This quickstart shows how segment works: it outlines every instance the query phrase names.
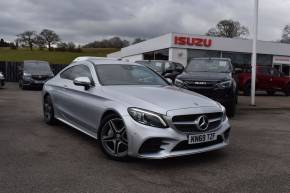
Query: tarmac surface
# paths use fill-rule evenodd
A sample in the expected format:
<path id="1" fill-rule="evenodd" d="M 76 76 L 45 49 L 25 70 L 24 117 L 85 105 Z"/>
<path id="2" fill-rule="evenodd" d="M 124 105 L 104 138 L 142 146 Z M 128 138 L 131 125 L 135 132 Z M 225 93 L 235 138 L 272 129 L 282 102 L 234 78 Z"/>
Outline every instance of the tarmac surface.
<path id="1" fill-rule="evenodd" d="M 142 160 L 134 159 L 129 162 L 118 162 L 110 160 L 102 153 L 95 140 L 63 124 L 49 126 L 44 123 L 42 118 L 41 91 L 23 91 L 18 88 L 17 84 L 9 83 L 0 92 L 0 193 L 73 193 L 114 192 L 138 193 L 147 192 L 153 193 L 172 192 L 233 193 L 290 193 L 290 97 L 280 96 L 257 96 L 257 107 L 248 106 L 250 97 L 240 97 L 237 116 L 230 120 L 232 126 L 231 141 L 229 146 L 222 150 L 185 157 L 162 160 Z"/>

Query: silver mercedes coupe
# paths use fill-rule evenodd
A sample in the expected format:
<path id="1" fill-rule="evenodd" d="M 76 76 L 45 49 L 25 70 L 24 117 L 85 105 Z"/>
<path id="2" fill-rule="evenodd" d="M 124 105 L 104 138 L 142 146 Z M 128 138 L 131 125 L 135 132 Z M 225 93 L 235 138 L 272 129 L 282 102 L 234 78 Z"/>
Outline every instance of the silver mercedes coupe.
<path id="1" fill-rule="evenodd" d="M 230 125 L 223 106 L 212 100 L 196 93 L 173 86 L 168 80 L 164 79 L 152 70 L 140 64 L 126 62 L 118 60 L 89 57 L 82 57 L 76 59 L 53 78 L 46 82 L 43 88 L 43 103 L 44 119 L 46 123 L 51 124 L 61 121 L 74 128 L 100 141 L 100 147 L 106 155 L 115 160 L 125 160 L 129 157 L 156 159 L 187 155 L 210 151 L 225 147 L 229 143 Z"/>

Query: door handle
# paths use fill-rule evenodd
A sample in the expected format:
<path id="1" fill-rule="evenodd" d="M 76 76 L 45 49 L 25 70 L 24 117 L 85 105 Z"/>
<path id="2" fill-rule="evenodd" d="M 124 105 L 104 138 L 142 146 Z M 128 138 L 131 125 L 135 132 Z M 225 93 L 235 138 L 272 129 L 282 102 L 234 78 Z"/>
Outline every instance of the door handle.
<path id="1" fill-rule="evenodd" d="M 64 88 L 68 88 L 68 86 L 66 85 L 64 85 Z"/>

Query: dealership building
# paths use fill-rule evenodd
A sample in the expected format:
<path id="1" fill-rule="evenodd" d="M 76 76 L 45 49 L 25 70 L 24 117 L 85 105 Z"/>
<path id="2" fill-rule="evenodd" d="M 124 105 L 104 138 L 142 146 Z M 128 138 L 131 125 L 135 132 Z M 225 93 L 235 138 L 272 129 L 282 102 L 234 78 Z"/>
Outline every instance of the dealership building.
<path id="1" fill-rule="evenodd" d="M 196 35 L 175 33 L 170 33 L 146 41 L 123 48 L 118 52 L 108 54 L 106 57 L 126 59 L 133 62 L 139 60 L 168 60 L 181 63 L 186 66 L 189 60 L 193 58 L 208 57 L 230 58 L 235 66 L 243 67 L 244 66 L 249 66 L 251 62 L 252 40 L 237 38 L 230 38 L 212 37 Z M 261 41 L 257 41 L 257 64 L 273 66 L 283 72 L 290 77 L 290 44 L 284 44 L 275 42 Z"/>

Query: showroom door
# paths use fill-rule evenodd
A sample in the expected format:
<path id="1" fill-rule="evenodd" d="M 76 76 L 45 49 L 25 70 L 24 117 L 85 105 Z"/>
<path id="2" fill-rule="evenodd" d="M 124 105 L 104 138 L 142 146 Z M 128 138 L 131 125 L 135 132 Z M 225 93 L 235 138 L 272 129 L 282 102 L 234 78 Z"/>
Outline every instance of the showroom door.
<path id="1" fill-rule="evenodd" d="M 283 72 L 285 76 L 290 76 L 290 57 L 286 56 L 273 56 L 273 64 L 272 66 L 281 72 Z"/>

